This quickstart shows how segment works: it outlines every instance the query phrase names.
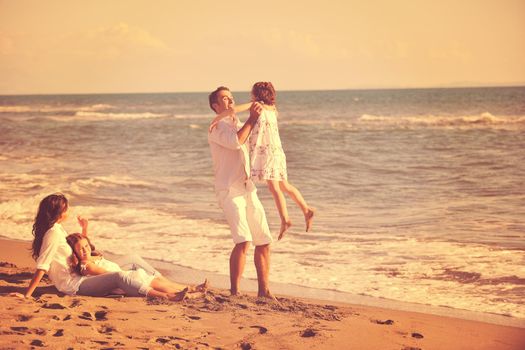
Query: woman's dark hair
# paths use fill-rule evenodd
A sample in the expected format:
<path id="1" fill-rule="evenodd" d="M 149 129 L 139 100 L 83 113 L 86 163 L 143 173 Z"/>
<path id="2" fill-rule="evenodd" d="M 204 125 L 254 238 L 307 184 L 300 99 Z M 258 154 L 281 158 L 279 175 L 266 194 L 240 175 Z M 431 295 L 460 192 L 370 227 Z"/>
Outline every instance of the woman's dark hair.
<path id="1" fill-rule="evenodd" d="M 46 197 L 40 202 L 37 214 L 34 222 L 32 231 L 34 238 L 32 244 L 32 257 L 36 260 L 39 255 L 45 233 L 59 220 L 62 215 L 68 208 L 68 200 L 63 194 L 57 193 L 58 194 L 53 194 Z"/>
<path id="2" fill-rule="evenodd" d="M 261 101 L 267 105 L 274 105 L 276 98 L 276 93 L 274 88 L 271 82 L 258 82 L 253 85 L 252 89 L 252 93 L 256 101 Z"/>
<path id="3" fill-rule="evenodd" d="M 83 239 L 87 240 L 88 244 L 90 245 L 91 251 L 91 256 L 102 256 L 98 251 L 96 251 L 95 247 L 91 242 L 87 236 L 84 236 L 79 233 L 74 233 L 67 236 L 66 240 L 73 252 L 72 259 L 71 264 L 72 262 L 72 268 L 75 273 L 82 275 L 81 268 L 81 261 L 80 257 L 75 250 L 75 245 Z"/>

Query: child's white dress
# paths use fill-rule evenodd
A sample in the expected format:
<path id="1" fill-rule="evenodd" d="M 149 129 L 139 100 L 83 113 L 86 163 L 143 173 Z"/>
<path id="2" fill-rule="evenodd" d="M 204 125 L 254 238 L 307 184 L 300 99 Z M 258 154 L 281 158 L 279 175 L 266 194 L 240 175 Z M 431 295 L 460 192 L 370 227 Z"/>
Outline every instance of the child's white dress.
<path id="1" fill-rule="evenodd" d="M 257 181 L 274 180 L 281 181 L 287 179 L 286 157 L 283 150 L 279 134 L 277 119 L 277 111 L 264 108 L 250 136 L 249 141 L 251 176 L 252 180 Z"/>

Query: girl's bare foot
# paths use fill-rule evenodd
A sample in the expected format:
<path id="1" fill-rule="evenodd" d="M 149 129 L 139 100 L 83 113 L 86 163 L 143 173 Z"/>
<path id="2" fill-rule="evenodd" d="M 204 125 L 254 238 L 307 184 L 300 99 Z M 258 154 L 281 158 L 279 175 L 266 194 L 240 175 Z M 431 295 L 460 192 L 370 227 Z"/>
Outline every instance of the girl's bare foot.
<path id="1" fill-rule="evenodd" d="M 188 288 L 184 288 L 182 291 L 175 293 L 170 293 L 167 295 L 169 300 L 172 301 L 179 302 L 177 301 L 182 301 L 187 298 L 187 297 L 189 290 Z"/>
<path id="2" fill-rule="evenodd" d="M 205 281 L 201 284 L 200 284 L 195 287 L 195 291 L 201 292 L 205 293 L 207 290 L 209 286 L 209 283 L 207 279 L 205 279 Z"/>
<path id="3" fill-rule="evenodd" d="M 304 214 L 305 218 L 306 227 L 306 231 L 307 233 L 310 229 L 313 221 L 313 218 L 315 211 L 313 208 L 309 208 L 307 212 Z"/>
<path id="4" fill-rule="evenodd" d="M 281 240 L 283 237 L 285 232 L 292 226 L 292 222 L 289 220 L 285 221 L 282 221 L 281 224 L 280 232 L 278 238 L 278 240 Z"/>

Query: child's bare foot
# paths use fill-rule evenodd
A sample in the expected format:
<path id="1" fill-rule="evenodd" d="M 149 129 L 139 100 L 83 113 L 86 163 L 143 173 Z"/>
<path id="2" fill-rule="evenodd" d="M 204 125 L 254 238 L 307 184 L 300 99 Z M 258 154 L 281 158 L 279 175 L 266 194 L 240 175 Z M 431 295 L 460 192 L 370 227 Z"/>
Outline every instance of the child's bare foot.
<path id="1" fill-rule="evenodd" d="M 309 208 L 307 212 L 304 214 L 305 218 L 306 227 L 306 231 L 307 233 L 310 229 L 313 221 L 313 217 L 315 212 L 315 209 L 311 208 Z"/>
<path id="2" fill-rule="evenodd" d="M 278 238 L 278 240 L 281 240 L 284 236 L 285 232 L 292 226 L 292 222 L 289 220 L 285 221 L 282 221 L 281 224 L 280 232 Z"/>
<path id="3" fill-rule="evenodd" d="M 209 283 L 207 279 L 205 279 L 205 281 L 201 284 L 200 284 L 195 287 L 195 291 L 201 292 L 205 293 L 207 290 L 209 286 Z"/>
<path id="4" fill-rule="evenodd" d="M 188 288 L 185 288 L 181 291 L 176 293 L 172 293 L 168 294 L 168 299 L 171 301 L 176 301 L 174 302 L 182 301 L 187 298 L 189 290 Z"/>

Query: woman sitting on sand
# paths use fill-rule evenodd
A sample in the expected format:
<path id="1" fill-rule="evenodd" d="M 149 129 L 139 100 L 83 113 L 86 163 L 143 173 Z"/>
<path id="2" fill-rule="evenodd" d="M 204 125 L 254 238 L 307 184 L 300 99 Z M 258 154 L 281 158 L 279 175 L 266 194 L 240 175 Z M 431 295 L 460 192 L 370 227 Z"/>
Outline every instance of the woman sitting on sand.
<path id="1" fill-rule="evenodd" d="M 152 268 L 149 269 L 154 273 L 148 273 L 144 268 L 140 267 L 125 271 L 116 263 L 104 258 L 100 252 L 96 251 L 88 237 L 78 233 L 67 235 L 66 241 L 74 252 L 70 258 L 70 265 L 73 272 L 83 276 L 95 276 L 105 274 L 109 272 L 118 272 L 123 271 L 129 278 L 142 281 L 141 294 L 147 295 L 153 297 L 163 297 L 165 293 L 176 295 L 178 300 L 182 300 L 186 298 L 193 298 L 201 296 L 206 290 L 208 286 L 207 280 L 203 283 L 197 286 L 186 286 L 178 284 L 169 280 Z"/>
<path id="2" fill-rule="evenodd" d="M 163 298 L 174 301 L 180 301 L 187 291 L 167 288 L 162 291 L 144 288 L 144 280 L 135 274 L 124 271 L 115 271 L 95 275 L 83 276 L 71 270 L 70 262 L 73 252 L 66 239 L 68 235 L 60 223 L 67 219 L 68 199 L 62 194 L 53 194 L 44 198 L 40 203 L 33 227 L 34 239 L 32 245 L 32 255 L 37 264 L 35 273 L 23 297 L 30 298 L 43 276 L 47 273 L 52 282 L 59 291 L 68 295 L 103 296 L 110 294 L 116 289 L 120 289 L 128 296 L 139 296 L 143 295 Z M 79 222 L 82 228 L 82 235 L 87 237 L 87 221 L 79 218 Z"/>

